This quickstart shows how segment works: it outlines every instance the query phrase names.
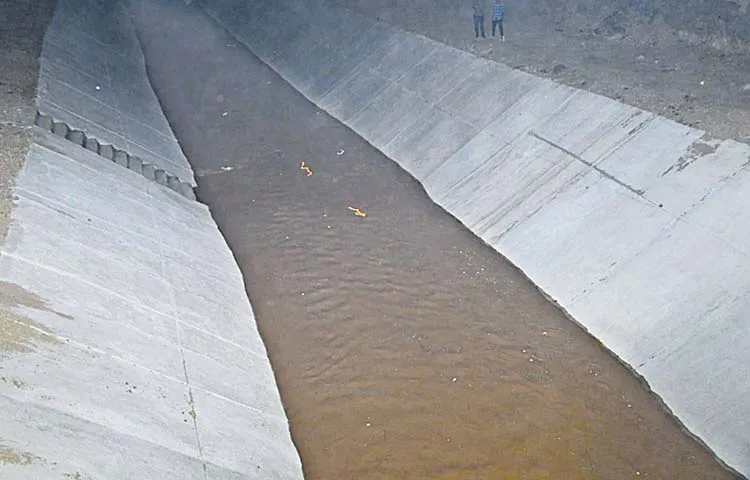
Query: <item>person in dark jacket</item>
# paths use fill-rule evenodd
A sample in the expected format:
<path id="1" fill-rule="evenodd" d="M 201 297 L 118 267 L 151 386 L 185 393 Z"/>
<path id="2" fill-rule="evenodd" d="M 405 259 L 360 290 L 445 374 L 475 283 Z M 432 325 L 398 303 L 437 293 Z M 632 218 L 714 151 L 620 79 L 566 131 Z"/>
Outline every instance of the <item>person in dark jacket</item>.
<path id="1" fill-rule="evenodd" d="M 478 38 L 481 32 L 482 38 L 486 38 L 485 35 L 484 17 L 486 9 L 486 4 L 485 0 L 473 0 L 472 4 L 473 12 L 473 17 L 475 34 L 475 38 Z"/>
<path id="2" fill-rule="evenodd" d="M 499 27 L 499 33 L 502 41 L 505 41 L 503 22 L 505 10 L 505 6 L 503 0 L 495 0 L 494 3 L 492 13 L 492 36 L 495 37 L 495 33 L 496 27 Z"/>

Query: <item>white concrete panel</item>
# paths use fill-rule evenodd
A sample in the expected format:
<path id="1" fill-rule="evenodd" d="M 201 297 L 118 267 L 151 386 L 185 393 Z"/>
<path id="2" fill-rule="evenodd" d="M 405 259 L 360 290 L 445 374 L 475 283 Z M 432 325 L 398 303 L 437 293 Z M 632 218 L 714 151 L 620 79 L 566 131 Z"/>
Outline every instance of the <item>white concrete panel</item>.
<path id="1" fill-rule="evenodd" d="M 321 100 L 321 107 L 341 118 L 350 118 L 354 117 L 377 97 L 379 93 L 386 89 L 391 83 L 367 67 L 359 65 L 333 87 Z"/>
<path id="2" fill-rule="evenodd" d="M 535 282 L 543 281 L 547 292 L 561 304 L 570 305 L 572 301 L 608 278 L 624 263 L 648 246 L 661 232 L 672 224 L 674 217 L 667 212 L 654 206 L 595 172 L 590 171 L 579 180 L 567 187 L 531 216 L 509 230 L 497 240 L 490 231 L 487 241 L 516 261 Z M 630 231 L 628 236 L 621 234 L 625 230 Z M 636 222 L 639 228 L 630 228 Z"/>
<path id="3" fill-rule="evenodd" d="M 741 252 L 746 255 L 750 253 L 750 244 L 747 240 L 750 236 L 750 211 L 747 207 L 750 203 L 750 176 L 749 165 L 745 165 L 740 171 L 718 184 L 715 192 L 708 196 L 684 217 L 687 222 L 711 232 L 726 243 L 728 247 Z M 727 145 L 723 143 L 722 148 Z"/>
<path id="4" fill-rule="evenodd" d="M 496 63 L 476 60 L 471 70 L 471 75 L 464 81 L 458 84 L 456 88 L 440 100 L 439 107 L 481 130 L 510 107 L 533 88 L 537 80 L 531 76 Z M 409 85 L 414 89 L 418 89 L 418 85 Z M 450 64 L 446 65 L 445 69 L 451 68 Z"/>
<path id="5" fill-rule="evenodd" d="M 540 123 L 540 119 L 553 114 L 563 108 L 579 92 L 568 87 L 549 82 L 537 81 L 533 88 L 520 98 L 482 131 L 509 143 L 523 138 Z"/>
<path id="6" fill-rule="evenodd" d="M 89 420 L 0 395 L 0 408 L 4 412 L 2 426 L 2 446 L 27 461 L 21 464 L 3 463 L 0 467 L 0 473 L 5 478 L 16 480 L 36 480 L 50 478 L 153 478 L 169 480 L 205 480 L 203 466 L 199 458 L 181 454 L 139 438 L 127 432 L 113 431 Z M 217 474 L 216 479 L 241 477 L 221 476 L 229 473 L 226 469 L 212 465 L 210 469 Z M 80 450 L 71 455 L 71 444 Z"/>
<path id="7" fill-rule="evenodd" d="M 467 179 L 493 159 L 501 151 L 510 145 L 499 138 L 491 135 L 485 131 L 479 133 L 463 146 L 453 155 L 429 171 L 425 170 L 425 176 L 423 183 L 427 191 L 435 198 L 440 198 L 446 203 L 451 196 L 451 192 L 461 184 L 465 184 Z"/>
<path id="8" fill-rule="evenodd" d="M 381 150 L 392 158 L 398 158 L 400 166 L 418 178 L 422 178 L 423 173 L 431 171 L 452 155 L 463 145 L 469 142 L 477 132 L 476 128 L 436 108 L 432 108 L 419 117 L 413 118 L 412 124 L 391 140 L 388 144 L 380 146 Z"/>
<path id="9" fill-rule="evenodd" d="M 396 84 L 391 83 L 374 98 L 372 102 L 360 111 L 350 122 L 351 128 L 372 144 L 379 145 L 386 144 L 409 127 L 414 120 L 427 112 L 430 107 L 429 103 L 421 96 Z"/>
<path id="10" fill-rule="evenodd" d="M 439 197 L 444 198 L 445 207 L 463 219 L 464 223 L 476 232 L 480 229 L 484 231 L 491 227 L 498 227 L 497 222 L 506 218 L 501 231 L 510 228 L 521 219 L 513 221 L 510 216 L 516 208 L 538 192 L 554 182 L 557 177 L 570 168 L 571 174 L 563 178 L 561 188 L 565 183 L 565 179 L 577 173 L 585 171 L 586 166 L 568 155 L 528 136 L 524 141 L 503 148 L 489 160 L 465 177 L 462 182 L 443 194 L 437 193 Z"/>
<path id="11" fill-rule="evenodd" d="M 403 75 L 399 82 L 403 86 L 412 88 L 415 92 L 420 94 L 433 103 L 438 102 L 451 92 L 459 83 L 471 77 L 474 69 L 475 57 L 466 52 L 441 45 L 440 48 L 434 48 L 424 52 L 424 58 Z"/>
<path id="12" fill-rule="evenodd" d="M 244 472 L 251 478 L 281 480 L 292 478 L 301 478 L 301 466 L 295 449 L 291 442 L 287 425 L 283 417 L 263 414 L 238 403 L 198 390 L 193 394 L 196 407 L 198 428 L 201 433 L 201 442 L 205 459 L 209 462 L 237 471 Z"/>

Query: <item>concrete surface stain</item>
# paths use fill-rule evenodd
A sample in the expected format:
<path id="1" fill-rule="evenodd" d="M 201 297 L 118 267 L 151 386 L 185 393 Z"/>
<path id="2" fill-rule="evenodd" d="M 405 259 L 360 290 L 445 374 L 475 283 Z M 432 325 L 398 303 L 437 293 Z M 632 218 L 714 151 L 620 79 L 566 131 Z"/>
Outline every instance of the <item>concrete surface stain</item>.
<path id="1" fill-rule="evenodd" d="M 42 325 L 27 317 L 12 311 L 12 309 L 21 306 L 39 310 L 51 311 L 57 313 L 49 309 L 44 301 L 31 292 L 18 285 L 8 282 L 0 281 L 0 352 L 10 352 L 19 353 L 31 351 L 36 343 L 43 342 L 54 344 L 60 344 L 51 331 Z"/>
<path id="2" fill-rule="evenodd" d="M 195 409 L 195 402 L 192 393 L 192 391 L 189 391 L 189 404 L 190 408 L 188 412 L 188 414 L 192 417 L 193 421 L 197 421 L 197 413 Z"/>
<path id="3" fill-rule="evenodd" d="M 660 175 L 664 176 L 673 171 L 677 172 L 681 172 L 701 157 L 708 155 L 714 154 L 717 150 L 719 146 L 719 142 L 712 143 L 708 143 L 704 141 L 697 141 L 689 146 L 685 155 L 681 156 L 675 164 L 671 166 Z"/>
<path id="4" fill-rule="evenodd" d="M 43 462 L 42 458 L 29 452 L 19 452 L 8 446 L 0 444 L 0 464 L 24 466 L 30 465 L 34 463 Z"/>
<path id="5" fill-rule="evenodd" d="M 568 155 L 590 168 L 596 171 L 601 175 L 642 198 L 646 191 L 642 189 L 637 189 L 633 186 L 627 183 L 600 167 L 584 159 L 580 156 L 563 146 L 556 143 L 533 131 L 529 131 L 528 135 L 535 138 Z"/>
<path id="6" fill-rule="evenodd" d="M 73 473 L 67 473 L 63 474 L 63 477 L 68 480 L 86 480 L 91 477 L 85 476 L 79 472 L 75 472 Z"/>
<path id="7" fill-rule="evenodd" d="M 0 381 L 4 383 L 9 383 L 14 386 L 14 387 L 19 389 L 23 389 L 26 387 L 26 383 L 19 379 L 15 378 L 8 379 L 5 377 L 0 377 Z"/>
<path id="8" fill-rule="evenodd" d="M 4 242 L 11 223 L 11 214 L 14 203 L 12 191 L 16 177 L 22 166 L 32 137 L 30 130 L 16 127 L 5 127 L 0 124 L 0 246 Z"/>
<path id="9" fill-rule="evenodd" d="M 73 320 L 73 316 L 49 308 L 46 301 L 34 293 L 27 290 L 21 286 L 10 282 L 0 281 L 0 305 L 4 305 L 8 307 L 17 307 L 22 306 L 38 310 L 48 311 L 69 320 Z"/>
<path id="10" fill-rule="evenodd" d="M 0 281 L 0 304 L 13 307 L 23 306 L 39 310 L 48 310 L 46 303 L 41 298 L 18 285 L 10 282 Z"/>
<path id="11" fill-rule="evenodd" d="M 37 343 L 44 342 L 51 344 L 60 344 L 51 331 L 34 321 L 24 316 L 5 310 L 0 307 L 0 352 L 13 353 L 22 353 L 32 351 Z"/>

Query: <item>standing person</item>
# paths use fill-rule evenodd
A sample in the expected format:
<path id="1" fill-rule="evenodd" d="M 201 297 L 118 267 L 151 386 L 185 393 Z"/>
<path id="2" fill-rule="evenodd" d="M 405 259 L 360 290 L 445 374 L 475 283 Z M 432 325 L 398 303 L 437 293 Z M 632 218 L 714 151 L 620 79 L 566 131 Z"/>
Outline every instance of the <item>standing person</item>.
<path id="1" fill-rule="evenodd" d="M 481 32 L 482 38 L 486 38 L 485 33 L 484 19 L 484 15 L 486 10 L 486 5 L 485 0 L 473 0 L 472 6 L 473 10 L 473 17 L 475 34 L 475 38 L 478 38 Z"/>
<path id="2" fill-rule="evenodd" d="M 492 16 L 492 36 L 495 37 L 495 33 L 496 27 L 499 27 L 499 31 L 501 39 L 504 43 L 505 40 L 503 22 L 505 7 L 503 0 L 495 0 L 494 2 Z"/>

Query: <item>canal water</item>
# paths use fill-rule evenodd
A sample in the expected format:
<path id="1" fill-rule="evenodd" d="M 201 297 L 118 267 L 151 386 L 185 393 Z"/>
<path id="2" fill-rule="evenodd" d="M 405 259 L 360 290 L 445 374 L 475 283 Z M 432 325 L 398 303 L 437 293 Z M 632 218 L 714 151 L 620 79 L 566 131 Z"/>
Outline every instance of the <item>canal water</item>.
<path id="1" fill-rule="evenodd" d="M 136 2 L 136 19 L 152 82 L 179 140 L 198 175 L 200 199 L 207 203 L 238 260 L 277 379 L 307 479 L 732 479 L 704 448 L 688 437 L 637 379 L 549 302 L 508 261 L 482 243 L 451 216 L 433 204 L 417 182 L 353 132 L 311 104 L 196 7 L 177 2 Z"/>

